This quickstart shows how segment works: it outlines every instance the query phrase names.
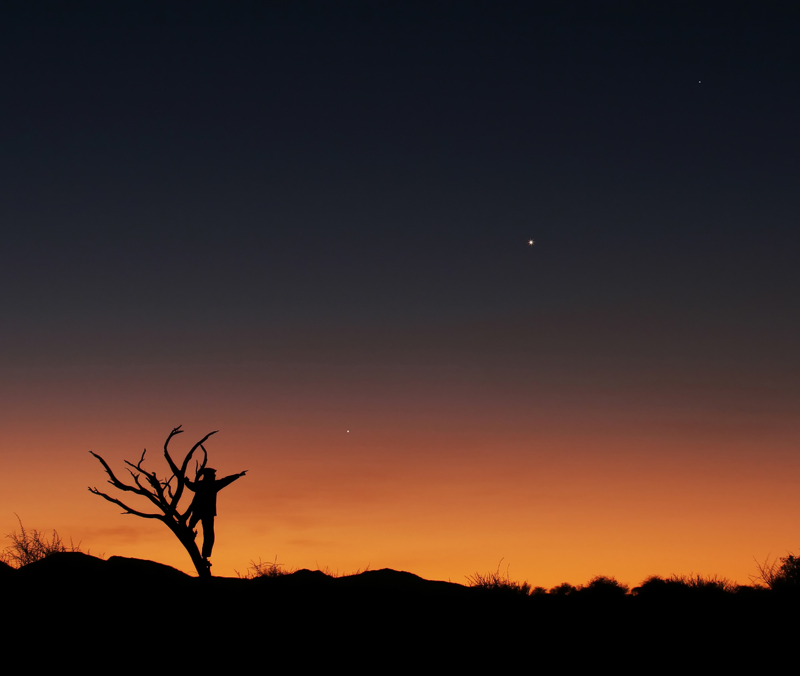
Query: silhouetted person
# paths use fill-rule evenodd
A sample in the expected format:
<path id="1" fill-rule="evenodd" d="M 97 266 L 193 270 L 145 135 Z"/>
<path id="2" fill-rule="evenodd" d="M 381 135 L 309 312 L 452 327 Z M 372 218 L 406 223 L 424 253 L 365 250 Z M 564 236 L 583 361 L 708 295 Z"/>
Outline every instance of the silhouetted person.
<path id="1" fill-rule="evenodd" d="M 193 531 L 199 521 L 202 522 L 203 532 L 203 539 L 202 556 L 209 566 L 208 560 L 211 554 L 215 538 L 214 531 L 214 519 L 216 515 L 216 498 L 219 491 L 237 479 L 246 475 L 247 471 L 218 480 L 215 479 L 216 469 L 205 468 L 196 482 L 186 480 L 186 486 L 195 493 L 187 515 L 190 515 L 189 526 Z"/>

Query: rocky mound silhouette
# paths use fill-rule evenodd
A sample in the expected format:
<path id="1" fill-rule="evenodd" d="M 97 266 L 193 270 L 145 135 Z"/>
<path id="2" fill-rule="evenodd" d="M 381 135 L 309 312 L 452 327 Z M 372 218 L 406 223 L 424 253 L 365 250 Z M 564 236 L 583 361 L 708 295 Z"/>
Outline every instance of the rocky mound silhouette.
<path id="1" fill-rule="evenodd" d="M 45 583 L 74 583 L 79 582 L 87 585 L 114 582 L 146 582 L 161 584 L 186 584 L 192 577 L 172 567 L 147 560 L 114 556 L 106 560 L 81 552 L 58 552 L 20 568 L 16 573 L 20 584 Z"/>

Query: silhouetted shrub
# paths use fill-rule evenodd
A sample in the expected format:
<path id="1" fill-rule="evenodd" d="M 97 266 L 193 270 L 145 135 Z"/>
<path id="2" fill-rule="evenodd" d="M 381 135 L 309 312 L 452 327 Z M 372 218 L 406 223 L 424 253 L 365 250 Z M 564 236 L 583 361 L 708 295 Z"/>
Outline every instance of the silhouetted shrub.
<path id="1" fill-rule="evenodd" d="M 778 570 L 778 575 L 774 581 L 779 587 L 784 586 L 794 588 L 800 588 L 800 558 L 788 553 L 788 555 L 780 559 L 781 563 Z"/>
<path id="2" fill-rule="evenodd" d="M 762 583 L 773 590 L 783 592 L 800 592 L 800 558 L 790 553 L 785 556 L 770 562 L 768 557 L 764 564 L 758 564 L 759 574 L 750 578 L 756 583 Z"/>
<path id="3" fill-rule="evenodd" d="M 674 575 L 670 576 L 669 581 L 683 585 L 696 592 L 707 594 L 723 594 L 734 593 L 738 590 L 738 585 L 724 578 L 712 577 L 705 577 L 695 574 L 687 575 Z"/>
<path id="4" fill-rule="evenodd" d="M 516 594 L 523 596 L 529 596 L 532 591 L 531 585 L 527 581 L 522 583 L 511 580 L 507 569 L 505 577 L 500 573 L 500 565 L 499 563 L 496 571 L 483 574 L 477 573 L 472 576 L 466 576 L 470 587 L 475 587 L 484 589 Z"/>
<path id="5" fill-rule="evenodd" d="M 739 590 L 739 586 L 725 578 L 711 577 L 705 577 L 696 574 L 682 575 L 674 574 L 665 579 L 659 576 L 651 576 L 645 579 L 642 584 L 633 591 L 637 596 L 648 598 L 683 598 L 703 596 L 717 596 L 734 593 Z"/>
<path id="6" fill-rule="evenodd" d="M 645 579 L 640 586 L 633 589 L 632 594 L 645 598 L 666 598 L 677 594 L 683 593 L 686 589 L 685 585 L 675 581 L 665 579 L 657 575 L 652 575 Z"/>
<path id="7" fill-rule="evenodd" d="M 736 595 L 741 598 L 753 599 L 754 598 L 759 598 L 770 593 L 769 589 L 761 585 L 753 584 L 755 585 L 739 585 L 736 590 Z"/>
<path id="8" fill-rule="evenodd" d="M 267 577 L 269 578 L 278 577 L 289 574 L 294 571 L 289 571 L 284 569 L 283 564 L 277 563 L 277 556 L 274 562 L 266 563 L 262 562 L 260 558 L 258 562 L 251 560 L 250 564 L 246 573 L 242 574 L 236 571 L 237 576 L 241 579 L 251 579 Z"/>
<path id="9" fill-rule="evenodd" d="M 15 531 L 5 536 L 13 542 L 0 553 L 0 560 L 15 568 L 19 568 L 59 552 L 80 552 L 80 545 L 74 546 L 71 541 L 69 546 L 65 545 L 55 529 L 49 538 L 43 533 L 35 529 L 29 531 L 25 529 L 18 515 L 17 516 L 20 527 L 20 533 Z"/>
<path id="10" fill-rule="evenodd" d="M 627 594 L 629 590 L 628 586 L 617 581 L 614 577 L 602 576 L 595 576 L 585 585 L 576 590 L 581 596 L 586 597 L 609 599 L 614 598 L 621 598 Z"/>
<path id="11" fill-rule="evenodd" d="M 577 591 L 577 587 L 574 586 L 568 583 L 562 583 L 554 587 L 549 590 L 549 594 L 559 596 L 565 596 L 573 594 Z"/>

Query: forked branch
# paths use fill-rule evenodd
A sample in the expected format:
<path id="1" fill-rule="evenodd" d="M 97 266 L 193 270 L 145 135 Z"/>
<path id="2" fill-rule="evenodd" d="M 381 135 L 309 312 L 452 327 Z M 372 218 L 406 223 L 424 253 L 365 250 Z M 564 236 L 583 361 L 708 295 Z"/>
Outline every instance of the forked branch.
<path id="1" fill-rule="evenodd" d="M 108 501 L 113 503 L 121 507 L 125 510 L 122 514 L 130 514 L 144 518 L 152 518 L 164 520 L 164 516 L 159 514 L 152 514 L 141 512 L 130 507 L 121 501 L 106 494 L 100 491 L 95 487 L 89 487 L 90 492 L 103 498 Z"/>

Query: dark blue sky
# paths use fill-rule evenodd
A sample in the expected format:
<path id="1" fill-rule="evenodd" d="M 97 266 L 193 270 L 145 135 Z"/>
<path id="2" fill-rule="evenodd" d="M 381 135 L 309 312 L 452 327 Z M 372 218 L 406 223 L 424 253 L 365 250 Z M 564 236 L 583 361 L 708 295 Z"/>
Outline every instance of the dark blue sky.
<path id="1" fill-rule="evenodd" d="M 52 9 L 46 3 L 6 10 L 0 31 L 3 77 L 0 221 L 5 232 L 0 264 L 0 299 L 4 308 L 3 361 L 17 363 L 253 358 L 308 352 L 325 361 L 324 350 L 439 355 L 461 349 L 484 356 L 555 350 L 567 361 L 592 353 L 659 359 L 672 351 L 697 361 L 794 360 L 800 275 L 796 264 L 800 101 L 794 15 L 752 3 L 662 3 L 655 9 L 631 3 L 296 3 L 255 6 L 193 3 L 167 10 L 139 3 Z"/>

